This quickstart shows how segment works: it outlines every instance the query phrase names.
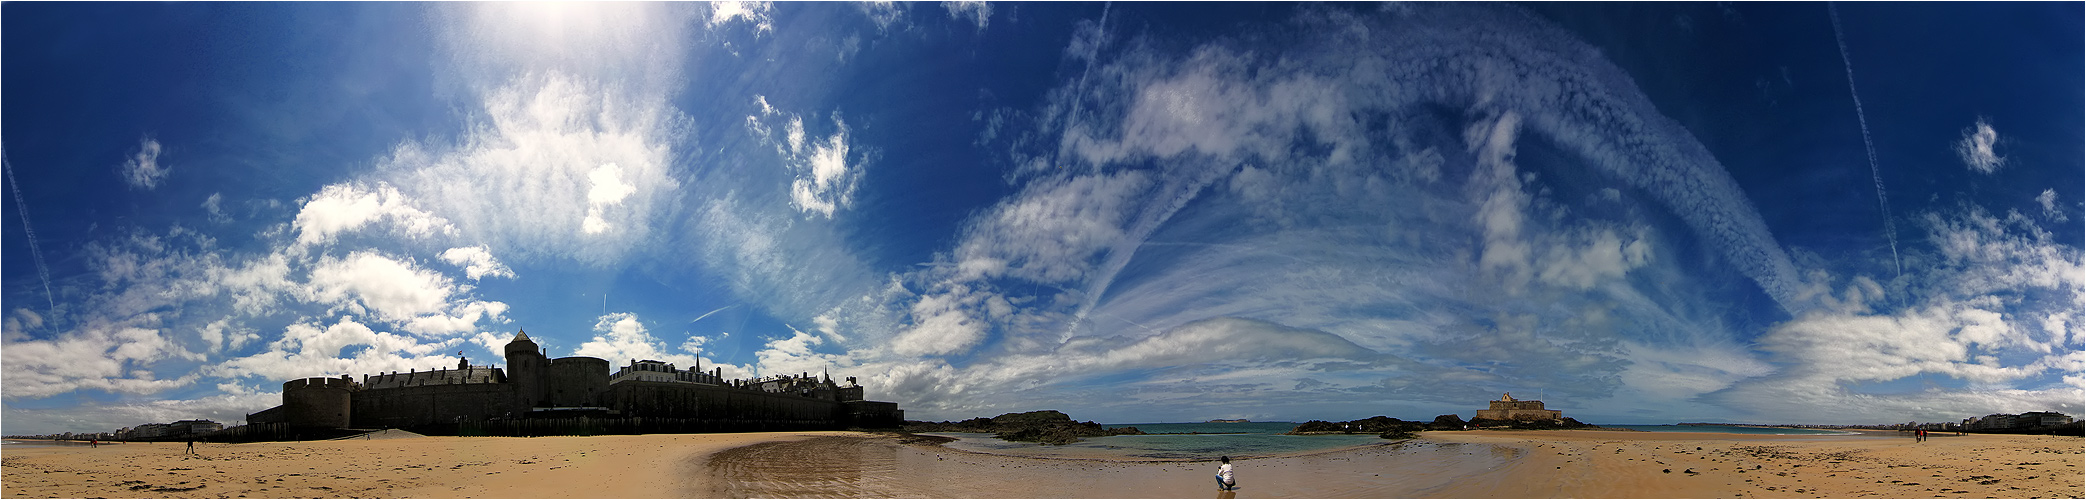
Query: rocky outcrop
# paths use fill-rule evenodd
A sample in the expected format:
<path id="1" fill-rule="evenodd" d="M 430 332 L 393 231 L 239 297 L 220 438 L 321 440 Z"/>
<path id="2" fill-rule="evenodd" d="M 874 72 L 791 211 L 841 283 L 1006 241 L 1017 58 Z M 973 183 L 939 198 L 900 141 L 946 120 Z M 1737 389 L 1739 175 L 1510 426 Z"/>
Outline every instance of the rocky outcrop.
<path id="1" fill-rule="evenodd" d="M 1580 422 L 1572 418 L 1567 417 L 1560 420 L 1514 420 L 1472 419 L 1469 423 L 1472 428 L 1495 429 L 1505 428 L 1510 429 L 1539 430 L 1598 428 L 1597 426 Z"/>
<path id="2" fill-rule="evenodd" d="M 1059 445 L 1076 442 L 1085 437 L 1093 437 L 1119 435 L 1140 435 L 1145 433 L 1135 427 L 1107 428 L 1091 421 L 1083 422 L 1074 421 L 1066 414 L 1053 410 L 1042 410 L 1029 412 L 1004 414 L 990 418 L 976 418 L 955 422 L 933 422 L 907 421 L 902 429 L 909 433 L 938 432 L 992 433 L 997 437 L 1004 440 Z"/>
<path id="3" fill-rule="evenodd" d="M 1466 428 L 1467 423 L 1456 414 L 1446 414 L 1437 416 L 1429 426 L 1429 430 L 1461 430 Z"/>
<path id="4" fill-rule="evenodd" d="M 1418 432 L 1429 429 L 1429 424 L 1381 416 L 1376 416 L 1365 419 L 1344 422 L 1310 421 L 1299 425 L 1287 434 L 1296 435 L 1333 434 L 1376 434 L 1386 439 L 1405 439 L 1416 437 Z"/>
<path id="5" fill-rule="evenodd" d="M 1422 431 L 1462 430 L 1469 428 L 1555 429 L 1598 428 L 1566 417 L 1560 421 L 1541 420 L 1537 421 L 1476 419 L 1467 422 L 1454 414 L 1436 416 L 1432 422 L 1404 421 L 1399 419 L 1382 416 L 1344 422 L 1310 421 L 1299 425 L 1287 434 L 1296 435 L 1335 434 L 1376 434 L 1386 439 L 1407 439 L 1415 437 Z"/>

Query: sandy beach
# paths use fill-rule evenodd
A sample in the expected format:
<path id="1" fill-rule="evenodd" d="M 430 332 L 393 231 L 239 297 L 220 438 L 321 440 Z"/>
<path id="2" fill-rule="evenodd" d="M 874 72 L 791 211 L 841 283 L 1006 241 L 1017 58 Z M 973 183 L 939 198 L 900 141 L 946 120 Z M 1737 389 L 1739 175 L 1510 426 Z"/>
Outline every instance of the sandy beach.
<path id="1" fill-rule="evenodd" d="M 185 443 L 133 443 L 97 447 L 71 446 L 9 448 L 0 459 L 0 495 L 9 498 L 661 498 L 690 496 L 702 490 L 689 466 L 709 455 L 739 446 L 813 438 L 842 433 L 745 433 L 515 438 L 493 437 L 424 437 L 284 443 L 215 444 L 197 443 L 197 456 L 185 455 Z"/>
<path id="2" fill-rule="evenodd" d="M 889 435 L 845 432 L 514 438 L 427 437 L 291 443 L 198 444 L 200 456 L 186 456 L 181 443 L 12 448 L 5 453 L 0 489 L 6 498 L 83 497 L 200 498 L 363 497 L 441 498 L 885 497 L 966 498 L 1235 498 L 1536 498 L 1581 497 L 1630 498 L 2078 498 L 2086 495 L 2086 459 L 2080 438 L 2000 435 L 1936 436 L 1926 444 L 1892 436 L 1786 436 L 1577 430 L 1433 432 L 1409 441 L 1306 454 L 1238 459 L 1240 490 L 1223 494 L 1213 487 L 1211 462 L 1027 458 L 967 452 Z"/>

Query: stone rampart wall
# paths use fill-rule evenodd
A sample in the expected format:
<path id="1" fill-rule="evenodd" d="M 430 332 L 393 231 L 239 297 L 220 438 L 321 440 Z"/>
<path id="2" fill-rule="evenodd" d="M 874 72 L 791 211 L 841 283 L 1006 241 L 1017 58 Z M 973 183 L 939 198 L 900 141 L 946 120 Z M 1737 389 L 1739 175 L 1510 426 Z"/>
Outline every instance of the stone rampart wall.
<path id="1" fill-rule="evenodd" d="M 454 385 L 434 385 L 358 391 L 353 396 L 353 423 L 356 428 L 404 428 L 434 424 L 454 424 L 458 415 L 468 422 L 506 416 L 512 412 L 514 384 L 458 384 Z"/>
<path id="2" fill-rule="evenodd" d="M 718 421 L 768 422 L 788 427 L 810 427 L 837 428 L 844 416 L 839 402 L 711 385 L 667 382 L 625 381 L 610 386 L 610 406 L 626 417 L 657 417 L 696 418 Z"/>

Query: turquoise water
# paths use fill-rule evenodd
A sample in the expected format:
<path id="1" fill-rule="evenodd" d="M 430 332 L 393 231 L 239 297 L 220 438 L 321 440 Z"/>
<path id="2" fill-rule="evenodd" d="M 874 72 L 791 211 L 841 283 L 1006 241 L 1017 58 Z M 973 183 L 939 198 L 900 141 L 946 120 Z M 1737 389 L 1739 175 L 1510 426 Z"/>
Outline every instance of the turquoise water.
<path id="1" fill-rule="evenodd" d="M 1298 424 L 1289 422 L 1225 423 L 1149 423 L 1107 424 L 1106 427 L 1134 427 L 1151 434 L 1086 438 L 1080 442 L 1067 445 L 1049 445 L 1005 441 L 983 433 L 940 433 L 960 440 L 944 445 L 953 448 L 996 454 L 1041 457 L 1167 460 L 1208 460 L 1227 455 L 1235 458 L 1273 456 L 1390 442 L 1371 434 L 1294 436 L 1284 435 Z"/>
<path id="2" fill-rule="evenodd" d="M 1695 432 L 1766 435 L 1857 435 L 1861 433 L 1835 430 L 1755 427 L 1711 425 L 1602 425 L 1603 428 L 1616 429 L 1626 429 L 1653 432 Z"/>

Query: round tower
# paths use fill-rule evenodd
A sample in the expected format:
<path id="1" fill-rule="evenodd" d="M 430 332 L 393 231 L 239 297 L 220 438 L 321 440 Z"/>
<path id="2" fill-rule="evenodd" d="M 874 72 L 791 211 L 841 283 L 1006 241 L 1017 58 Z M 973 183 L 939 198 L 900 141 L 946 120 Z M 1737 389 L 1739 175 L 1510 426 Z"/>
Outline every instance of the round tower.
<path id="1" fill-rule="evenodd" d="M 351 418 L 351 400 L 352 380 L 344 377 L 340 379 L 318 377 L 284 382 L 283 391 L 285 421 L 294 427 L 338 429 L 350 427 Z"/>
<path id="2" fill-rule="evenodd" d="M 547 398 L 547 389 L 546 378 L 548 366 L 547 357 L 542 354 L 538 345 L 526 335 L 525 331 L 520 331 L 504 348 L 507 364 L 507 373 L 509 381 L 513 386 L 513 404 L 517 412 L 525 412 L 534 407 L 544 405 Z"/>
<path id="3" fill-rule="evenodd" d="M 581 407 L 604 406 L 601 395 L 606 391 L 610 372 L 610 364 L 607 360 L 591 357 L 566 357 L 551 360 L 547 385 L 549 389 L 551 405 L 561 407 Z"/>

